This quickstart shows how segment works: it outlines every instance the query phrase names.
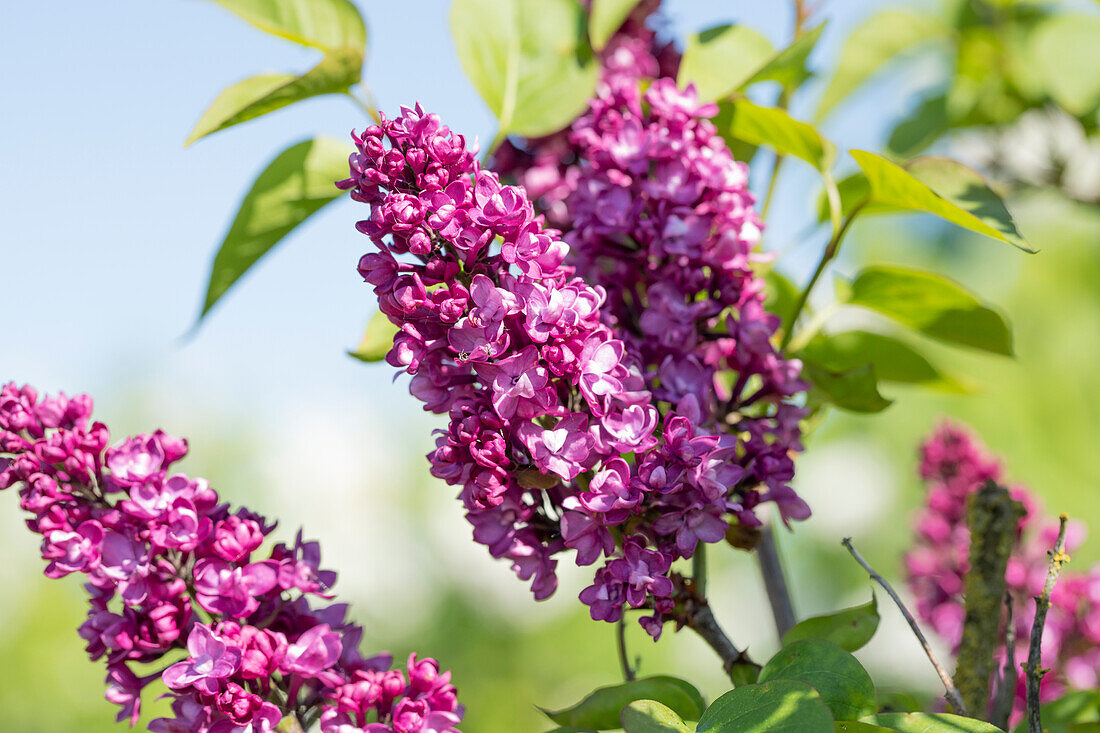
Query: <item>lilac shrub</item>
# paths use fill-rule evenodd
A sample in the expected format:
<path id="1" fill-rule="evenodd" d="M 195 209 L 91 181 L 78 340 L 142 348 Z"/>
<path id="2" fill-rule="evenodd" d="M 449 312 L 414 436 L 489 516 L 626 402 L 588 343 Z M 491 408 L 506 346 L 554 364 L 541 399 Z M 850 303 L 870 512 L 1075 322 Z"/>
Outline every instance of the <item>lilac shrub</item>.
<path id="1" fill-rule="evenodd" d="M 969 432 L 958 426 L 946 424 L 937 429 L 921 446 L 920 474 L 927 488 L 926 503 L 917 517 L 915 545 L 904 556 L 909 585 L 915 597 L 917 614 L 956 650 L 961 640 L 965 610 L 963 595 L 969 555 L 969 533 L 966 523 L 967 498 L 989 481 L 1004 482 L 1003 466 Z M 1042 679 L 1041 700 L 1048 701 L 1060 697 L 1068 687 L 1085 690 L 1100 689 L 1100 565 L 1084 573 L 1064 572 L 1054 590 L 1042 640 L 1042 664 L 1052 671 Z M 1013 653 L 1018 666 L 1027 660 L 1029 635 L 1034 619 L 1034 598 L 1041 593 L 1048 569 L 1047 550 L 1053 546 L 1059 530 L 1058 521 L 1045 517 L 1030 489 L 1014 484 L 1009 493 L 1025 507 L 1006 573 L 1007 588 L 1013 599 L 1017 643 Z M 1067 551 L 1083 542 L 1083 529 L 1072 525 L 1067 542 Z M 1017 716 L 1025 709 L 1025 687 L 1021 677 L 1016 696 Z M 1003 661 L 1004 648 L 998 652 Z"/>
<path id="2" fill-rule="evenodd" d="M 743 387 L 758 381 L 743 425 L 744 439 L 714 428 L 713 383 L 718 362 L 747 354 L 775 331 L 776 321 L 755 310 L 720 312 L 744 290 L 739 279 L 728 285 L 716 312 L 709 302 L 693 312 L 689 323 L 730 333 L 689 343 L 689 354 L 674 353 L 663 378 L 647 372 L 656 354 L 639 349 L 640 334 L 629 334 L 614 314 L 621 297 L 575 276 L 567 243 L 536 214 L 522 187 L 502 185 L 496 173 L 483 169 L 460 136 L 418 106 L 353 137 L 358 151 L 351 156 L 351 177 L 338 184 L 371 210 L 358 227 L 378 249 L 361 258 L 359 272 L 373 286 L 382 312 L 399 328 L 386 361 L 412 375 L 410 390 L 430 411 L 450 417 L 429 457 L 433 474 L 458 487 L 475 535 L 494 557 L 507 558 L 540 600 L 556 590 L 556 554 L 571 548 L 582 566 L 605 560 L 581 596 L 595 618 L 617 622 L 626 606 L 653 610 L 640 623 L 656 638 L 679 599 L 672 561 L 693 556 L 697 543 L 723 540 L 730 522 L 759 525 L 754 509 L 763 502 L 776 502 L 786 517 L 801 518 L 809 513 L 787 484 L 792 472 L 787 451 L 796 445 L 799 411 L 788 406 L 759 422 L 764 405 L 779 402 L 772 385 L 746 375 Z M 717 264 L 727 251 L 733 264 L 715 277 L 739 271 L 752 241 L 721 237 L 708 231 L 690 247 Z M 697 108 L 692 94 L 661 84 L 650 92 L 672 114 L 692 114 Z M 784 386 L 797 389 L 797 362 L 784 362 L 772 353 L 771 364 L 788 376 Z M 709 288 L 689 275 L 684 260 L 683 287 Z M 693 232 L 719 225 L 718 219 L 698 222 Z M 744 175 L 725 154 L 730 172 Z M 721 194 L 698 207 L 714 208 Z M 758 291 L 742 302 L 759 304 Z M 679 316 L 654 310 L 656 319 Z M 672 292 L 664 302 L 675 311 Z"/>
<path id="3" fill-rule="evenodd" d="M 319 718 L 322 733 L 441 733 L 455 731 L 463 712 L 449 679 L 434 660 L 410 656 L 405 669 L 392 669 L 388 653 L 364 658 L 357 649 L 364 630 L 347 619 L 347 604 L 327 604 L 337 574 L 321 568 L 318 542 L 278 543 L 263 560 L 257 554 L 276 525 L 244 507 L 232 512 L 205 480 L 174 472 L 173 466 L 188 453 L 187 441 L 162 433 L 135 436 L 111 447 L 108 428 L 100 422 L 90 423 L 93 402 L 87 395 L 39 397 L 33 387 L 8 384 L 0 390 L 0 490 L 17 485 L 22 508 L 31 514 L 26 526 L 41 537 L 47 577 L 60 578 L 77 572 L 85 576 L 89 613 L 79 630 L 91 660 L 106 660 L 107 699 L 121 707 L 117 720 L 137 723 L 143 689 L 158 678 L 166 685 L 175 717 L 152 720 L 148 729 L 157 733 L 268 733 L 288 714 L 307 725 Z M 180 650 L 186 651 L 182 661 L 162 666 Z"/>

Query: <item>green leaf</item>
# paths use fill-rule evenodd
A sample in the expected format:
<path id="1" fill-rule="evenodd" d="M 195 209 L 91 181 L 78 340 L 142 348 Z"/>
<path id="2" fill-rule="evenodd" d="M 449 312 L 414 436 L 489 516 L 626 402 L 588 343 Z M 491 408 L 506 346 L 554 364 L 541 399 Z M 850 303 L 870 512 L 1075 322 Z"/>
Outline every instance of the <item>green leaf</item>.
<path id="1" fill-rule="evenodd" d="M 877 202 L 871 198 L 871 190 L 870 183 L 865 175 L 858 171 L 836 182 L 841 204 L 841 216 L 848 216 L 855 210 L 856 206 L 860 206 L 859 216 L 866 216 L 870 214 L 891 213 L 899 211 L 899 207 Z M 830 214 L 827 195 L 823 191 L 818 202 L 818 222 L 824 222 L 829 220 Z"/>
<path id="2" fill-rule="evenodd" d="M 603 49 L 611 38 L 622 26 L 626 19 L 641 0 L 592 0 L 589 15 L 588 30 L 592 48 L 598 51 Z"/>
<path id="3" fill-rule="evenodd" d="M 856 720 L 877 710 L 874 685 L 870 676 L 856 658 L 833 642 L 822 639 L 804 639 L 784 645 L 764 666 L 759 677 L 761 682 L 780 679 L 799 680 L 813 686 L 837 720 Z"/>
<path id="4" fill-rule="evenodd" d="M 1027 252 L 1034 252 L 1020 234 L 1002 200 L 988 186 L 979 173 L 956 161 L 939 157 L 926 157 L 914 159 L 904 168 L 878 155 L 866 151 L 852 150 L 852 155 L 868 179 L 873 201 L 902 209 L 932 213 L 948 221 L 981 234 L 1009 243 Z"/>
<path id="5" fill-rule="evenodd" d="M 185 141 L 185 145 L 189 145 L 201 138 L 228 127 L 250 120 L 307 98 L 327 94 L 346 92 L 359 81 L 362 58 L 345 49 L 327 54 L 313 69 L 303 75 L 271 74 L 252 77 L 225 89 L 204 113 Z"/>
<path id="6" fill-rule="evenodd" d="M 692 694 L 685 690 L 679 680 L 675 684 L 663 678 L 646 678 L 598 689 L 573 706 L 557 711 L 541 710 L 556 724 L 587 727 L 603 730 L 618 728 L 620 724 L 620 712 L 632 701 L 645 699 L 657 701 L 668 707 L 685 719 L 696 719 L 703 711 L 697 690 Z"/>
<path id="7" fill-rule="evenodd" d="M 864 717 L 859 721 L 902 733 L 1004 733 L 999 728 L 982 721 L 950 714 L 908 713 L 888 713 Z"/>
<path id="8" fill-rule="evenodd" d="M 361 361 L 371 363 L 383 361 L 393 345 L 393 339 L 400 329 L 383 313 L 378 310 L 370 320 L 358 347 L 352 351 L 347 351 L 348 355 Z"/>
<path id="9" fill-rule="evenodd" d="M 662 682 L 676 687 L 683 691 L 693 702 L 699 713 L 706 709 L 706 702 L 699 690 L 691 683 L 683 679 L 668 675 L 654 675 L 646 678 L 653 681 Z M 697 715 L 693 716 L 689 716 L 689 719 L 696 719 Z"/>
<path id="10" fill-rule="evenodd" d="M 691 733 L 691 730 L 679 715 L 668 707 L 654 700 L 638 700 L 632 702 L 623 709 L 620 716 L 623 729 L 627 733 Z"/>
<path id="11" fill-rule="evenodd" d="M 365 24 L 355 5 L 349 0 L 213 0 L 217 3 L 263 31 L 302 45 L 328 51 L 339 49 L 358 49 L 361 61 L 365 52 L 367 36 Z"/>
<path id="12" fill-rule="evenodd" d="M 854 721 L 839 721 L 835 723 L 835 729 L 836 733 L 873 733 L 890 730 L 882 727 Z"/>
<path id="13" fill-rule="evenodd" d="M 239 210 L 214 259 L 200 320 L 249 268 L 296 227 L 329 202 L 342 195 L 333 182 L 348 176 L 348 156 L 351 151 L 349 145 L 326 138 L 302 141 L 279 154 L 259 175 L 242 202 Z"/>
<path id="14" fill-rule="evenodd" d="M 945 95 L 941 94 L 924 98 L 912 113 L 898 123 L 890 134 L 887 149 L 892 155 L 907 157 L 917 154 L 942 136 L 948 130 L 947 99 Z"/>
<path id="15" fill-rule="evenodd" d="M 757 70 L 754 74 L 738 87 L 743 88 L 756 83 L 766 81 L 776 81 L 788 91 L 793 91 L 812 75 L 808 68 L 808 58 L 816 46 L 826 25 L 824 22 L 804 33 L 787 47 L 777 52 Z"/>
<path id="16" fill-rule="evenodd" d="M 694 83 L 701 100 L 715 100 L 727 97 L 738 89 L 762 67 L 774 54 L 773 46 L 767 38 L 753 29 L 741 25 L 725 24 L 706 29 L 689 37 L 681 60 L 677 82 L 680 87 L 684 87 L 689 83 Z"/>
<path id="17" fill-rule="evenodd" d="M 832 642 L 849 652 L 856 651 L 870 641 L 878 627 L 880 619 L 877 609 L 877 598 L 872 591 L 872 601 L 866 604 L 846 609 L 833 613 L 810 618 L 798 623 L 783 636 L 782 643 L 785 646 L 804 639 L 824 639 Z"/>
<path id="18" fill-rule="evenodd" d="M 744 97 L 721 103 L 715 123 L 722 136 L 756 145 L 767 145 L 784 155 L 792 155 L 802 159 L 824 174 L 828 172 L 835 158 L 835 146 L 819 134 L 812 126 L 794 119 L 782 109 L 758 106 Z"/>
<path id="19" fill-rule="evenodd" d="M 1070 692 L 1041 706 L 1041 714 L 1044 730 L 1050 733 L 1077 733 L 1080 729 L 1075 726 L 1100 725 L 1100 691 L 1091 690 Z M 1020 723 L 1015 730 L 1016 733 L 1029 733 L 1026 720 Z"/>
<path id="20" fill-rule="evenodd" d="M 917 44 L 948 32 L 941 21 L 933 16 L 901 10 L 887 9 L 869 17 L 849 34 L 844 44 L 836 69 L 823 94 L 817 110 L 817 120 L 822 119 L 841 101 L 873 75 L 894 57 Z"/>
<path id="21" fill-rule="evenodd" d="M 833 716 L 815 689 L 806 683 L 793 680 L 780 679 L 758 684 L 744 685 L 726 693 L 714 701 L 699 720 L 696 733 L 834 733 Z"/>
<path id="22" fill-rule="evenodd" d="M 585 14 L 577 0 L 455 0 L 451 12 L 451 29 L 463 69 L 499 121 L 501 133 L 516 133 L 531 137 L 542 136 L 561 129 L 582 112 L 595 89 L 599 66 L 584 35 Z"/>
<path id="23" fill-rule="evenodd" d="M 912 346 L 891 336 L 860 330 L 815 336 L 801 351 L 805 358 L 835 371 L 842 371 L 870 364 L 879 381 L 915 384 L 954 393 L 967 392 L 967 387 L 952 377 L 945 375 Z"/>
<path id="24" fill-rule="evenodd" d="M 892 402 L 881 395 L 878 390 L 876 377 L 872 365 L 867 365 L 847 370 L 834 371 L 805 359 L 803 363 L 803 374 L 811 384 L 810 401 L 817 404 L 826 403 L 855 413 L 870 413 L 879 412 L 887 408 Z"/>
<path id="25" fill-rule="evenodd" d="M 1100 17 L 1092 15 L 1057 13 L 1040 23 L 1031 36 L 1028 55 L 1032 66 L 1043 82 L 1043 86 L 1057 104 L 1076 116 L 1083 116 L 1094 110 L 1100 102 L 1100 45 L 1096 42 L 1100 34 Z"/>
<path id="26" fill-rule="evenodd" d="M 781 318 L 781 328 L 785 331 L 788 326 L 788 321 L 800 294 L 798 288 L 788 279 L 773 268 L 763 274 L 766 290 L 765 309 Z"/>
<path id="27" fill-rule="evenodd" d="M 938 275 L 922 271 L 890 266 L 874 266 L 863 270 L 852 284 L 848 303 L 868 308 L 937 340 L 1009 356 L 1013 354 L 1011 331 L 1004 318 L 959 285 Z"/>

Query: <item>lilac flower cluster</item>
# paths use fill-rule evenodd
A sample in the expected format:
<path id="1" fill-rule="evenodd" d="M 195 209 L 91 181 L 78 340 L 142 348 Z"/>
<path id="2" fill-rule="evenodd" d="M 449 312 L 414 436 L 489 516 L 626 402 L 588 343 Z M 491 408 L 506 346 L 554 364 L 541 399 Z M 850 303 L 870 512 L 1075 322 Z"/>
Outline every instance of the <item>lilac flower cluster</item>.
<path id="1" fill-rule="evenodd" d="M 108 427 L 90 420 L 93 402 L 86 395 L 39 397 L 33 387 L 7 384 L 0 391 L 0 490 L 18 485 L 22 508 L 32 514 L 26 525 L 42 537 L 41 550 L 48 578 L 83 573 L 89 600 L 88 617 L 79 630 L 92 660 L 106 659 L 108 700 L 122 707 L 117 720 L 139 720 L 142 690 L 159 677 L 168 688 L 175 717 L 152 720 L 148 729 L 157 733 L 269 733 L 288 714 L 307 725 L 320 716 L 322 733 L 451 733 L 463 715 L 447 673 L 440 674 L 435 661 L 409 658 L 406 672 L 390 669 L 392 658 L 385 654 L 364 659 L 357 649 L 363 630 L 346 620 L 346 604 L 316 605 L 309 597 L 328 599 L 336 574 L 320 568 L 319 544 L 297 538 L 293 546 L 277 543 L 264 560 L 255 556 L 276 525 L 244 508 L 232 513 L 206 481 L 174 472 L 172 467 L 188 453 L 187 442 L 160 432 L 132 437 L 110 448 Z M 149 672 L 171 652 L 186 650 L 184 660 Z"/>
<path id="2" fill-rule="evenodd" d="M 909 585 L 915 597 L 918 615 L 957 650 L 961 638 L 965 609 L 962 593 L 968 568 L 969 536 L 966 521 L 967 498 L 990 480 L 1003 483 L 1003 467 L 963 428 L 945 423 L 921 445 L 920 474 L 927 487 L 927 502 L 917 518 L 915 545 L 904 556 Z M 1054 591 L 1042 641 L 1042 663 L 1053 671 L 1042 680 L 1041 698 L 1048 701 L 1059 696 L 1067 686 L 1084 690 L 1100 688 L 1100 565 L 1087 572 L 1064 571 Z M 1042 516 L 1040 506 L 1026 486 L 1012 486 L 1009 492 L 1027 510 L 1019 525 L 1018 535 L 1006 572 L 1006 583 L 1014 601 L 1017 645 L 1013 651 L 1017 664 L 1027 660 L 1029 636 L 1034 617 L 1034 598 L 1041 593 L 1048 567 L 1047 551 L 1054 546 L 1059 523 Z M 1071 549 L 1083 540 L 1082 528 L 1071 525 L 1066 548 Z M 1024 682 L 1021 678 L 1016 701 L 1017 713 L 1024 709 Z"/>
<path id="3" fill-rule="evenodd" d="M 430 457 L 433 474 L 458 487 L 477 540 L 495 557 L 507 558 L 540 600 L 556 590 L 556 553 L 573 548 L 580 566 L 606 559 L 581 597 L 597 620 L 618 621 L 625 605 L 654 610 L 640 622 L 655 638 L 676 604 L 670 570 L 674 559 L 691 557 L 699 541 L 721 541 L 731 520 L 758 525 L 753 509 L 762 501 L 777 501 L 789 516 L 805 516 L 786 484 L 786 442 L 776 449 L 777 456 L 749 452 L 751 445 L 772 443 L 775 437 L 745 422 L 746 441 L 698 428 L 702 402 L 686 395 L 661 413 L 656 402 L 673 394 L 670 384 L 658 395 L 648 390 L 636 352 L 606 321 L 608 294 L 603 287 L 585 284 L 564 261 L 569 248 L 535 213 L 522 188 L 502 185 L 495 173 L 482 169 L 462 138 L 418 107 L 354 136 L 358 152 L 351 156 L 351 177 L 337 184 L 370 208 L 370 217 L 357 225 L 378 249 L 362 257 L 358 268 L 378 296 L 381 311 L 400 328 L 386 361 L 412 374 L 411 391 L 431 411 L 450 416 Z"/>

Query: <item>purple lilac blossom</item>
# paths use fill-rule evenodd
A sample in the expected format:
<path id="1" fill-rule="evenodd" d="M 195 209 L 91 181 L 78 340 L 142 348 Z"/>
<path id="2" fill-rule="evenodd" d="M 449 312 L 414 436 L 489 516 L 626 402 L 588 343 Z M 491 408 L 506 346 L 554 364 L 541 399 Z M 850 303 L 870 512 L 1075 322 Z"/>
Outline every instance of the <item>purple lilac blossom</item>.
<path id="1" fill-rule="evenodd" d="M 965 428 L 945 422 L 920 447 L 920 473 L 927 491 L 925 504 L 916 517 L 914 546 L 904 555 L 909 587 L 915 598 L 917 615 L 957 650 L 961 640 L 965 609 L 963 594 L 968 567 L 969 535 L 966 519 L 968 497 L 989 481 L 1004 482 L 1003 466 Z M 1057 699 L 1068 688 L 1087 690 L 1100 689 L 1100 565 L 1086 572 L 1066 568 L 1054 590 L 1042 640 L 1042 665 L 1050 670 L 1041 683 L 1041 700 Z M 1012 485 L 1010 493 L 1027 511 L 1020 521 L 1017 538 L 1005 573 L 1008 590 L 1013 599 L 1017 644 L 1013 652 L 1017 665 L 1027 661 L 1035 607 L 1034 598 L 1041 593 L 1048 569 L 1048 550 L 1054 546 L 1060 523 L 1043 516 L 1040 505 L 1028 487 Z M 1083 527 L 1071 524 L 1067 539 L 1067 551 L 1080 544 L 1084 538 Z M 1016 697 L 1015 716 L 1018 720 L 1025 706 L 1025 685 L 1021 675 Z M 997 654 L 1002 661 L 1006 652 L 1002 647 Z"/>
<path id="2" fill-rule="evenodd" d="M 39 398 L 33 387 L 8 384 L 0 388 L 0 490 L 17 485 L 22 508 L 32 514 L 26 526 L 43 537 L 41 550 L 48 578 L 83 573 L 91 607 L 79 631 L 93 660 L 104 658 L 108 667 L 106 699 L 120 706 L 119 719 L 135 725 L 141 714 L 141 691 L 159 677 L 168 689 L 175 717 L 152 720 L 148 728 L 155 733 L 269 733 L 288 714 L 307 721 L 320 717 L 322 733 L 454 733 L 463 715 L 447 673 L 440 673 L 434 660 L 410 661 L 408 671 L 392 670 L 388 654 L 364 659 L 357 650 L 363 629 L 345 620 L 346 605 L 314 605 L 309 596 L 325 599 L 335 580 L 335 572 L 320 569 L 320 545 L 297 538 L 293 547 L 277 543 L 266 560 L 252 558 L 276 525 L 244 508 L 232 514 L 205 481 L 174 472 L 173 465 L 187 454 L 187 442 L 161 432 L 133 437 L 112 448 L 106 425 L 89 422 L 93 403 L 87 396 Z M 131 665 L 154 665 L 175 650 L 186 650 L 185 659 L 140 678 Z M 344 703 L 351 688 L 361 697 L 352 711 Z"/>
<path id="3" fill-rule="evenodd" d="M 692 117 L 699 109 L 692 92 L 657 83 L 650 99 L 699 149 L 669 141 L 663 155 L 645 149 L 659 171 L 683 154 L 689 162 L 675 174 L 694 192 L 690 199 L 678 193 L 675 206 L 653 203 L 669 220 L 694 216 L 698 254 L 692 259 L 665 257 L 658 272 L 641 269 L 643 278 L 670 277 L 679 289 L 648 307 L 692 314 L 679 328 L 691 336 L 688 354 L 643 333 L 619 316 L 622 283 L 607 278 L 594 285 L 579 279 L 565 262 L 570 247 L 536 214 L 522 187 L 502 185 L 496 173 L 482 169 L 464 139 L 418 106 L 353 136 L 358 151 L 350 157 L 351 177 L 337 184 L 371 211 L 357 226 L 377 248 L 361 257 L 359 271 L 378 296 L 380 310 L 399 328 L 386 361 L 412 375 L 410 390 L 431 411 L 450 417 L 429 457 L 433 474 L 458 487 L 477 540 L 495 557 L 507 559 L 540 601 L 556 591 L 556 554 L 575 548 L 579 565 L 606 560 L 582 598 L 597 619 L 617 620 L 623 604 L 655 611 L 641 623 L 655 637 L 674 608 L 671 562 L 692 556 L 698 543 L 722 540 L 728 521 L 759 525 L 754 509 L 763 502 L 775 502 L 784 519 L 805 519 L 809 511 L 790 487 L 801 411 L 783 400 L 806 387 L 797 377 L 801 365 L 778 357 L 768 339 L 779 323 L 762 310 L 762 290 L 746 264 L 759 230 L 744 183 L 744 167 L 734 163 L 707 121 Z M 717 370 L 734 370 L 741 387 L 721 396 L 741 417 L 719 427 Z M 675 300 L 712 292 L 696 306 L 677 306 Z M 658 172 L 654 181 L 638 180 L 642 188 L 675 183 Z M 672 235 L 658 232 L 644 242 L 655 248 Z M 670 384 L 690 383 L 687 393 L 672 395 Z"/>

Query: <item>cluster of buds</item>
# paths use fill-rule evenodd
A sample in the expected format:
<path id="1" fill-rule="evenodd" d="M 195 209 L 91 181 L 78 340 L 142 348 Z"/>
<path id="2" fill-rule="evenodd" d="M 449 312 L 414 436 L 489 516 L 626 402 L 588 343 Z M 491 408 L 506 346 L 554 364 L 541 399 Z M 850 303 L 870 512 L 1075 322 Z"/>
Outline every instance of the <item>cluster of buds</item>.
<path id="1" fill-rule="evenodd" d="M 1000 462 L 963 428 L 945 423 L 921 445 L 920 474 L 927 488 L 926 503 L 917 518 L 915 545 L 906 553 L 905 564 L 910 588 L 915 598 L 918 615 L 957 650 L 961 640 L 965 613 L 963 593 L 969 565 L 970 534 L 967 525 L 968 498 L 990 481 L 1003 484 L 1003 470 Z M 1041 700 L 1057 699 L 1067 687 L 1088 690 L 1100 688 L 1100 566 L 1088 572 L 1064 571 L 1053 592 L 1042 638 L 1041 662 L 1049 670 L 1041 685 Z M 1048 550 L 1054 546 L 1059 530 L 1059 522 L 1043 516 L 1038 502 L 1025 486 L 1010 486 L 1011 497 L 1022 504 L 1026 512 L 1020 521 L 1006 572 L 1007 589 L 1013 600 L 1016 647 L 1012 650 L 1000 649 L 1000 659 L 1010 652 L 1018 665 L 1026 662 L 1035 607 L 1034 598 L 1041 594 L 1048 570 Z M 1071 525 L 1066 548 L 1071 551 L 1083 541 L 1083 528 Z M 1018 716 L 1025 706 L 1025 680 L 1020 679 L 1015 708 Z"/>
<path id="2" fill-rule="evenodd" d="M 187 441 L 160 432 L 132 437 L 111 448 L 108 427 L 90 420 L 93 402 L 85 395 L 40 397 L 32 387 L 9 384 L 0 389 L 0 490 L 17 486 L 22 508 L 31 514 L 26 526 L 42 537 L 41 552 L 51 579 L 78 573 L 85 577 L 90 610 L 79 631 L 93 660 L 104 659 L 107 666 L 107 699 L 121 707 L 118 720 L 138 721 L 143 689 L 159 678 L 169 690 L 175 717 L 152 720 L 148 729 L 157 733 L 267 733 L 289 715 L 306 727 L 320 718 L 322 733 L 440 733 L 452 731 L 463 715 L 447 673 L 440 673 L 434 660 L 409 657 L 407 670 L 393 669 L 388 653 L 366 658 L 357 651 L 363 630 L 346 619 L 346 604 L 326 604 L 337 574 L 320 568 L 319 544 L 297 538 L 293 545 L 275 544 L 263 559 L 256 555 L 276 525 L 243 507 L 233 513 L 206 481 L 175 472 L 172 467 L 188 453 Z M 162 667 L 179 649 L 185 652 L 184 660 Z"/>

